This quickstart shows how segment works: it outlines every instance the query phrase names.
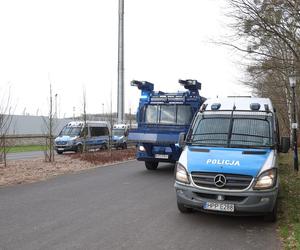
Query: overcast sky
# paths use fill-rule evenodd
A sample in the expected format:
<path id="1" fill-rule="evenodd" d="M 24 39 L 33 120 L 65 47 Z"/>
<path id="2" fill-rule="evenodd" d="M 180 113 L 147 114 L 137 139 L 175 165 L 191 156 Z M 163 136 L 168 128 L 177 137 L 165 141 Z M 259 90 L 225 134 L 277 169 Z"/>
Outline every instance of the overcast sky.
<path id="1" fill-rule="evenodd" d="M 118 27 L 118 0 L 0 0 L 0 98 L 8 93 L 8 88 L 11 88 L 11 104 L 16 107 L 15 114 L 47 114 L 49 95 L 49 81 L 53 86 L 53 94 L 57 94 L 59 116 L 73 116 L 73 106 L 77 116 L 82 112 L 82 94 L 85 87 L 87 98 L 87 112 L 95 113 L 110 112 L 110 98 L 112 93 L 113 112 L 117 109 L 117 67 Z M 249 90 L 239 84 L 239 80 L 243 79 L 243 73 L 238 58 L 232 50 L 210 43 L 211 40 L 219 40 L 230 32 L 226 25 L 228 21 L 224 15 L 226 11 L 225 0 L 125 0 L 125 112 L 131 108 L 134 113 L 137 107 L 140 92 L 129 84 L 132 79 L 149 81 L 155 83 L 155 90 L 170 91 L 184 90 L 179 84 L 178 79 L 192 78 L 202 82 L 202 96 L 209 97 L 236 95 L 249 95 Z"/>

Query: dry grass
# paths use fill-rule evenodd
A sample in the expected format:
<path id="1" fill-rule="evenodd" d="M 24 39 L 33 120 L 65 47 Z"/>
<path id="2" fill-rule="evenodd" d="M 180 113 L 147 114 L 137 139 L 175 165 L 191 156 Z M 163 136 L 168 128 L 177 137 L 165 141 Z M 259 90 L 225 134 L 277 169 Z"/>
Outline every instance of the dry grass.
<path id="1" fill-rule="evenodd" d="M 74 154 L 56 155 L 54 163 L 45 162 L 43 158 L 22 160 L 8 161 L 8 166 L 5 168 L 0 165 L 0 186 L 12 185 L 24 183 L 30 183 L 48 179 L 54 176 L 98 167 L 113 163 L 120 162 L 126 160 L 135 159 L 135 149 L 128 149 L 126 150 L 114 150 L 110 153 L 109 151 L 89 152 L 84 154 Z"/>

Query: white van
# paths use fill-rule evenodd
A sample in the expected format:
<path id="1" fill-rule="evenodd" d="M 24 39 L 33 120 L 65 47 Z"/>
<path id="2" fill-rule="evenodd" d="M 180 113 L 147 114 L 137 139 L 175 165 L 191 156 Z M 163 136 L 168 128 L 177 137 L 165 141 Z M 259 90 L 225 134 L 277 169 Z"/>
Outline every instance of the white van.
<path id="1" fill-rule="evenodd" d="M 109 142 L 109 127 L 107 122 L 93 121 L 86 121 L 86 128 L 84 125 L 85 123 L 82 121 L 72 121 L 67 124 L 62 130 L 59 135 L 55 140 L 55 149 L 58 154 L 62 154 L 62 153 L 67 151 L 82 152 L 84 144 L 85 142 L 87 149 L 107 149 Z"/>

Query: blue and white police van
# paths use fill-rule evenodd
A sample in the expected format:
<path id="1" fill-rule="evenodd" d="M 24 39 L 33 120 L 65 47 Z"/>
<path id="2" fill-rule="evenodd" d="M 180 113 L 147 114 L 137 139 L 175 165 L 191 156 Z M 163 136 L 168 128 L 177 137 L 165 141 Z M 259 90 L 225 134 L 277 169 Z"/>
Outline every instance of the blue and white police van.
<path id="1" fill-rule="evenodd" d="M 180 134 L 179 145 L 184 148 L 175 168 L 175 187 L 179 212 L 186 213 L 197 210 L 235 215 L 263 215 L 267 221 L 276 221 L 277 198 L 279 186 L 277 158 L 279 152 L 287 152 L 289 148 L 289 140 L 286 136 L 279 140 L 279 130 L 275 111 L 270 100 L 266 98 L 233 97 L 221 99 L 209 99 L 203 104 L 195 117 L 187 134 Z"/>
<path id="2" fill-rule="evenodd" d="M 86 149 L 107 149 L 109 144 L 109 127 L 107 122 L 97 121 L 72 121 L 67 124 L 62 130 L 54 142 L 54 146 L 57 153 L 60 154 L 67 151 L 82 152 L 85 143 Z"/>
<path id="3" fill-rule="evenodd" d="M 112 146 L 116 148 L 116 149 L 120 148 L 125 149 L 127 148 L 127 143 L 129 131 L 129 125 L 127 124 L 116 124 L 113 126 L 112 133 Z"/>

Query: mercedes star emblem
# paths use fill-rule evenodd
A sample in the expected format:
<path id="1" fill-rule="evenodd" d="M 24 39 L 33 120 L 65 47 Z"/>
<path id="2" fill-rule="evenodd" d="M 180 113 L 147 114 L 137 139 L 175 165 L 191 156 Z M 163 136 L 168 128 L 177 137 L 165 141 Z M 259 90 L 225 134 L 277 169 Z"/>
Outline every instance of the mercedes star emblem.
<path id="1" fill-rule="evenodd" d="M 225 186 L 226 182 L 226 178 L 223 174 L 219 174 L 215 176 L 214 181 L 216 187 L 221 188 Z"/>

